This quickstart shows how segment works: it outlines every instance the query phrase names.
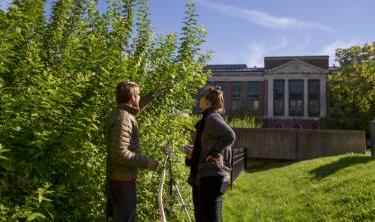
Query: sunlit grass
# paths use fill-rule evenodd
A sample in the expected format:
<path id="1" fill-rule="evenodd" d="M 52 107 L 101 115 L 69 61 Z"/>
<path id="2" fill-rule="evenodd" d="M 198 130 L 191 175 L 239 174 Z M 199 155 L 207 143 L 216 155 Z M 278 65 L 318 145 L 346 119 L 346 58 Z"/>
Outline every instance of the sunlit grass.
<path id="1" fill-rule="evenodd" d="M 366 155 L 349 155 L 329 157 L 297 162 L 274 163 L 257 169 L 249 170 L 243 173 L 236 182 L 233 188 L 226 193 L 224 199 L 224 221 L 339 221 L 375 221 L 375 160 Z"/>

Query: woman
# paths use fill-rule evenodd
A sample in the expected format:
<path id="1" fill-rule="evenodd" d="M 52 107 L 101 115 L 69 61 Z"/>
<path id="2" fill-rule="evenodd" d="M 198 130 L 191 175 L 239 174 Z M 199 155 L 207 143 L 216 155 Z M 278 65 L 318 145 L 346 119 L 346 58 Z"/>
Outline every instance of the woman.
<path id="1" fill-rule="evenodd" d="M 213 109 L 201 109 L 203 110 L 202 114 L 202 118 L 194 125 L 196 130 L 194 136 L 194 146 L 189 145 L 190 152 L 187 152 L 185 163 L 188 166 L 190 166 L 190 172 L 188 182 L 192 187 L 192 198 L 194 206 L 194 214 L 196 222 L 204 222 L 201 210 L 200 201 L 200 194 L 198 184 L 199 186 L 199 180 L 197 179 L 197 175 L 199 159 L 200 154 L 201 150 L 201 140 L 202 134 L 207 116 L 213 112 Z"/>
<path id="2" fill-rule="evenodd" d="M 204 95 L 199 102 L 199 106 L 203 112 L 202 119 L 196 125 L 196 136 L 193 149 L 193 153 L 187 155 L 187 164 L 191 166 L 191 170 L 189 179 L 189 183 L 192 184 L 193 194 L 194 209 L 196 221 L 210 222 L 213 221 L 222 221 L 222 197 L 230 181 L 231 151 L 231 146 L 235 139 L 235 135 L 233 131 L 225 122 L 222 116 L 224 113 L 224 100 L 223 93 L 219 87 L 211 86 L 205 91 Z"/>

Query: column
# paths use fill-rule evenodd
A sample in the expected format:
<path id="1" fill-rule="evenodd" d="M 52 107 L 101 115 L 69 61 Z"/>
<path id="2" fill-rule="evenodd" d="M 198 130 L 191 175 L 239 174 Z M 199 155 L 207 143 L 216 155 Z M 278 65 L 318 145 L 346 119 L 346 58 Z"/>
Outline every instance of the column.
<path id="1" fill-rule="evenodd" d="M 226 114 L 231 114 L 232 112 L 232 83 L 233 82 L 229 81 L 225 83 L 227 84 L 226 86 L 228 90 L 227 91 L 227 95 L 226 97 L 227 101 L 227 105 L 225 109 L 226 109 Z"/>
<path id="2" fill-rule="evenodd" d="M 246 113 L 247 112 L 249 111 L 249 107 L 248 92 L 248 81 L 243 81 L 241 85 L 242 85 L 241 96 L 241 106 L 246 109 Z"/>
<path id="3" fill-rule="evenodd" d="M 289 116 L 289 79 L 285 79 L 284 82 L 285 82 L 284 87 L 284 116 Z"/>
<path id="4" fill-rule="evenodd" d="M 308 113 L 308 79 L 304 79 L 304 85 L 303 83 L 304 87 L 304 117 L 308 117 L 309 116 Z"/>
<path id="5" fill-rule="evenodd" d="M 268 117 L 273 117 L 273 79 L 271 78 L 269 79 L 268 80 L 268 99 L 267 97 L 268 103 Z"/>
<path id="6" fill-rule="evenodd" d="M 268 95 L 267 80 L 263 80 L 261 86 L 262 84 L 261 91 L 261 107 L 262 107 L 261 109 L 262 113 L 261 111 L 261 116 L 266 116 L 268 112 L 267 106 L 269 105 L 267 103 L 268 99 Z"/>
<path id="7" fill-rule="evenodd" d="M 326 116 L 327 112 L 327 97 L 326 80 L 326 75 L 325 75 L 321 78 L 320 79 L 320 115 L 321 117 Z"/>

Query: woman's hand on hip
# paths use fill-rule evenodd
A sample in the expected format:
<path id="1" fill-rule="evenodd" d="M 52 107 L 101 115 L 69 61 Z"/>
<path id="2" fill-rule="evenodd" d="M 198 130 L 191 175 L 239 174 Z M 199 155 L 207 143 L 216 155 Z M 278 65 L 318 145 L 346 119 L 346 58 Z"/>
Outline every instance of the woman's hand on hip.
<path id="1" fill-rule="evenodd" d="M 205 160 L 208 161 L 211 159 L 215 161 L 217 164 L 222 165 L 224 164 L 224 158 L 222 154 L 218 154 L 218 156 L 216 157 L 212 157 L 210 154 L 208 157 L 207 156 Z"/>

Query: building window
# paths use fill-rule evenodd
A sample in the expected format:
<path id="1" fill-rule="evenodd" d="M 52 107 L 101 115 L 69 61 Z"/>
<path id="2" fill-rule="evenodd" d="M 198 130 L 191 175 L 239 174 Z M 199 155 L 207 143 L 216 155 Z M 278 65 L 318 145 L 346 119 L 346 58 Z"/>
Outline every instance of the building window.
<path id="1" fill-rule="evenodd" d="M 320 81 L 318 80 L 308 80 L 308 104 L 309 116 L 315 117 L 319 117 L 320 113 Z"/>
<path id="2" fill-rule="evenodd" d="M 274 115 L 276 116 L 280 116 L 284 115 L 284 95 L 285 81 L 283 80 L 274 80 L 273 90 L 274 104 Z"/>
<path id="3" fill-rule="evenodd" d="M 250 111 L 255 112 L 259 112 L 260 108 L 260 81 L 250 81 L 248 84 L 248 96 L 250 108 Z"/>
<path id="4" fill-rule="evenodd" d="M 238 110 L 241 104 L 242 86 L 242 82 L 232 82 L 232 96 L 231 103 L 232 101 L 231 107 L 232 111 Z"/>
<path id="5" fill-rule="evenodd" d="M 302 80 L 290 80 L 289 83 L 289 115 L 292 116 L 303 116 L 303 99 L 304 85 L 304 81 Z"/>

